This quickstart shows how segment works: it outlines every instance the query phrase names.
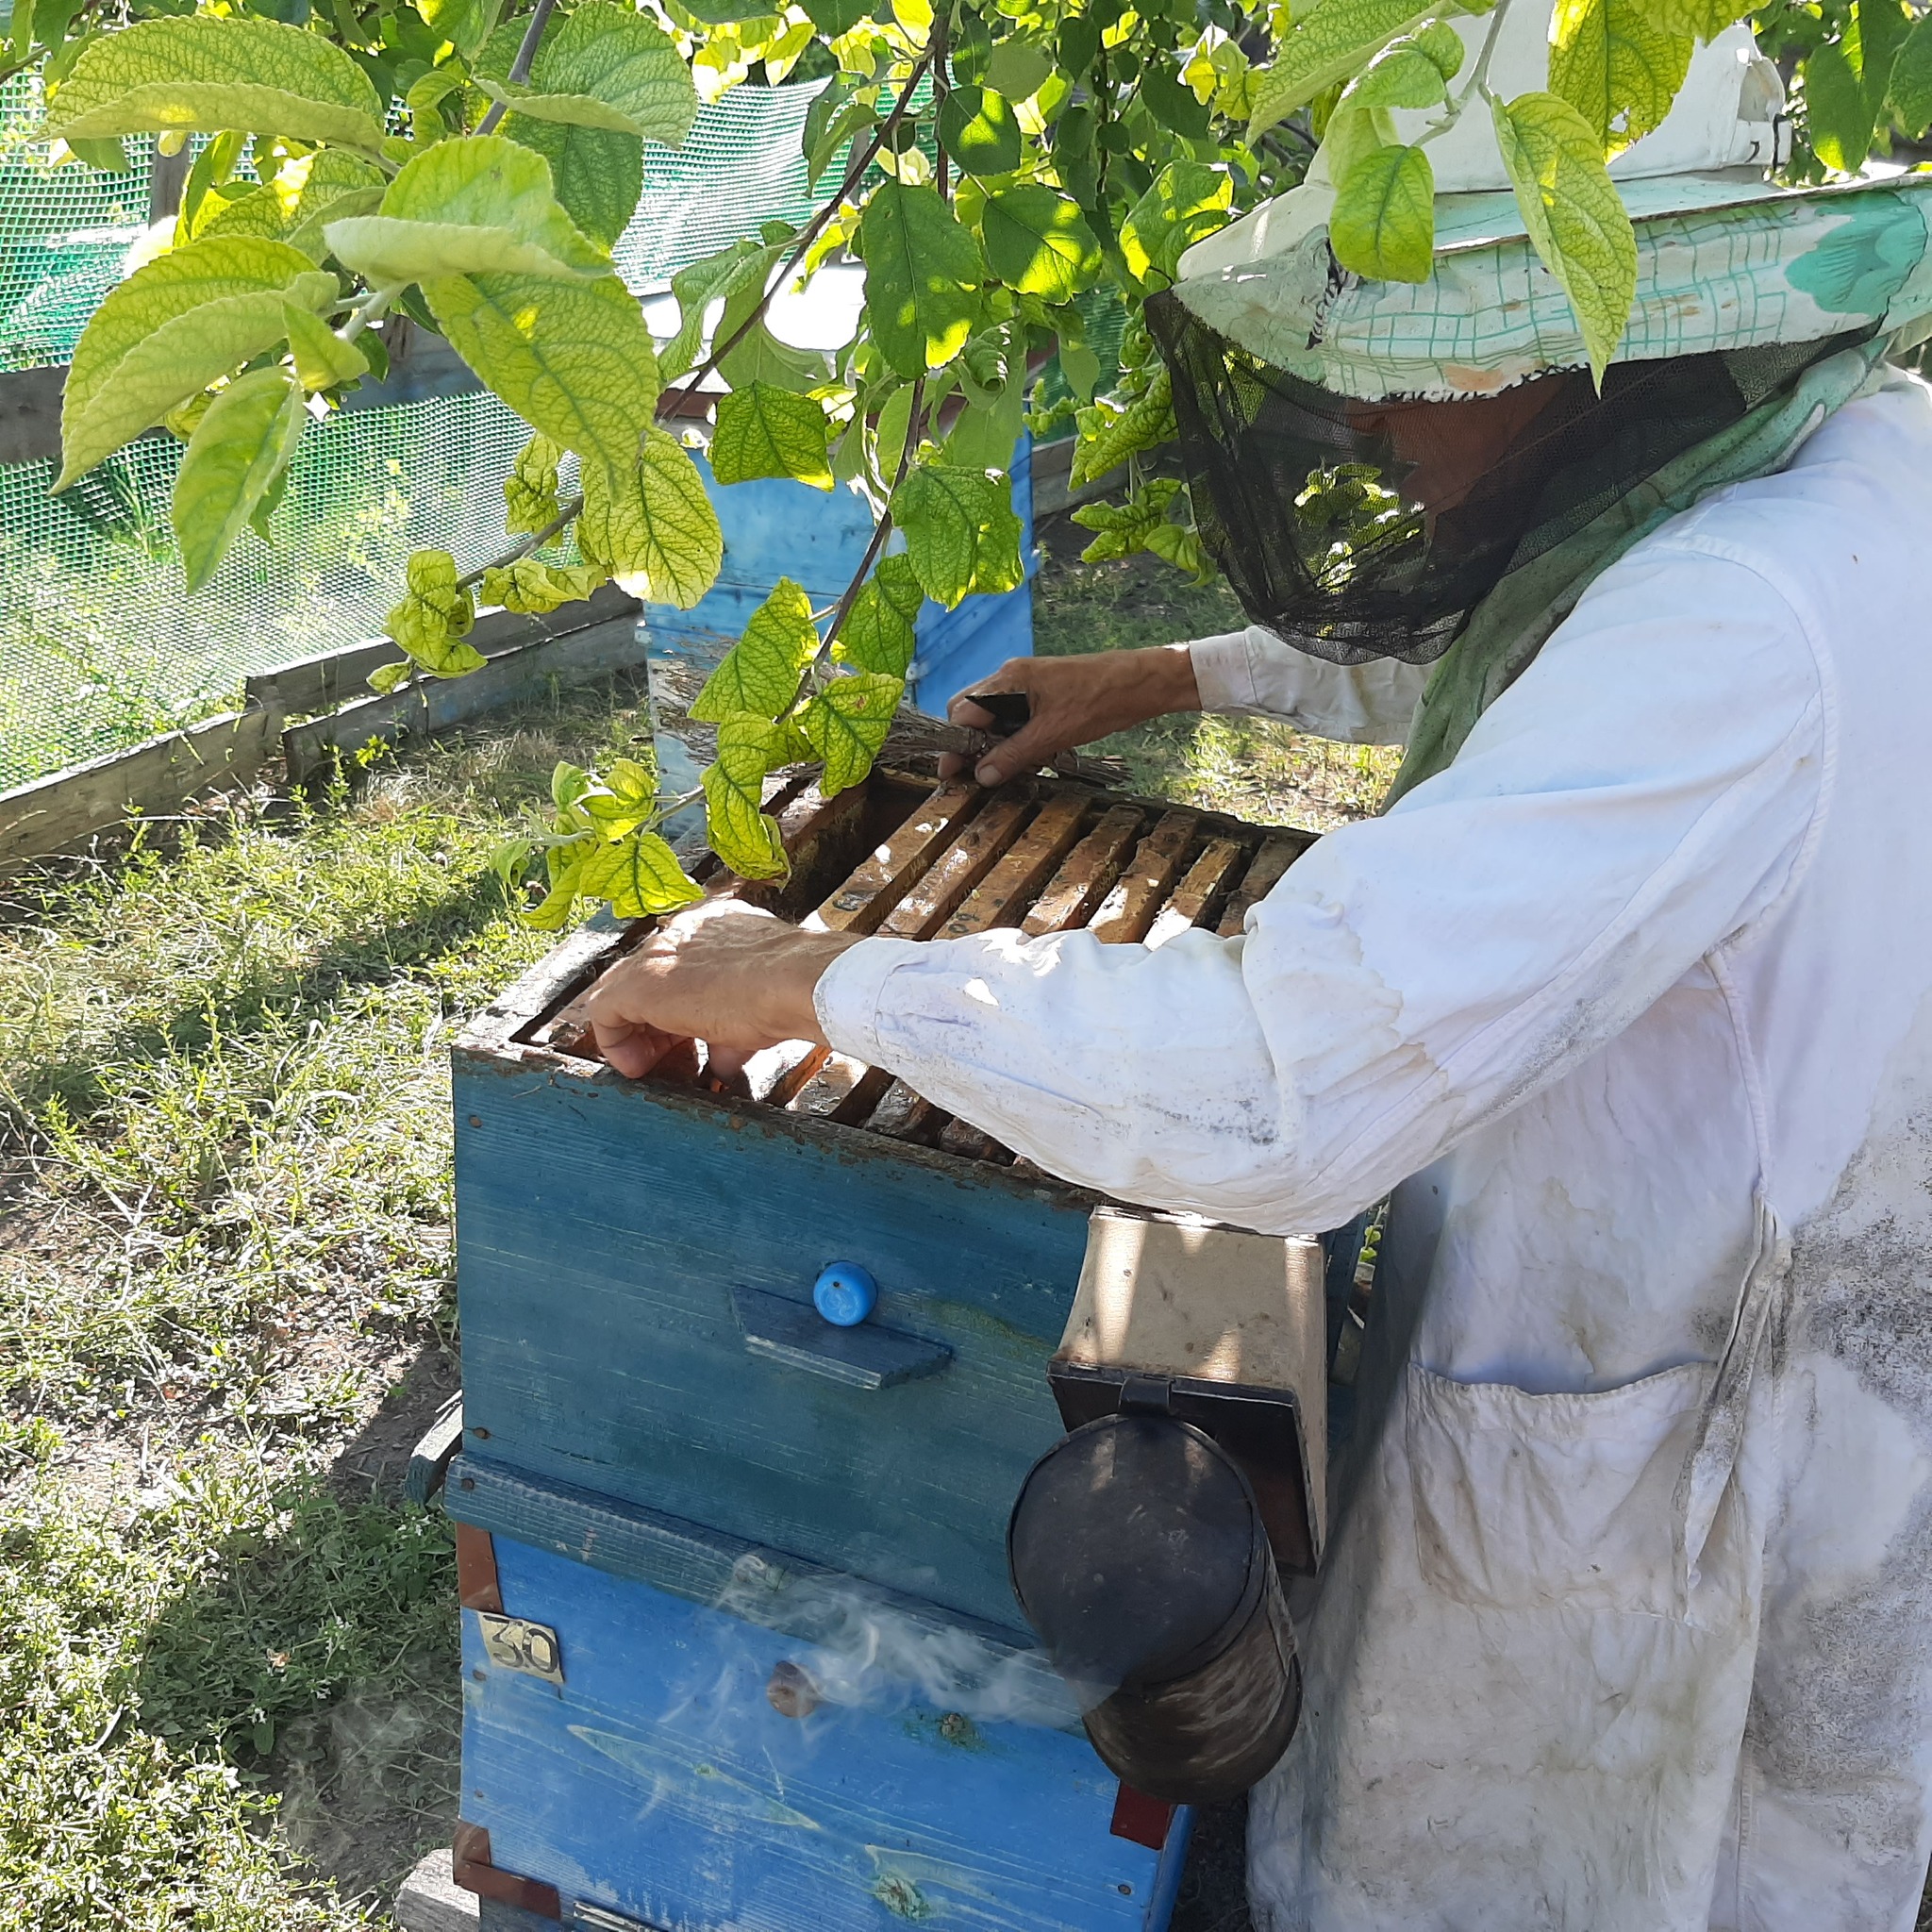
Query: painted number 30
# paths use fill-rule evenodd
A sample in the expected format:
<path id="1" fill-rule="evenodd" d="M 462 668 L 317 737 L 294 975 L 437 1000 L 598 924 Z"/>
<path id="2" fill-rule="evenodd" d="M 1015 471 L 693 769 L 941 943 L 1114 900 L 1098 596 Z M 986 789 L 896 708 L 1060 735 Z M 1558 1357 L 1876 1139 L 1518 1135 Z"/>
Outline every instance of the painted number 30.
<path id="1" fill-rule="evenodd" d="M 478 1614 L 485 1651 L 491 1661 L 500 1667 L 538 1676 L 559 1685 L 564 1682 L 558 1639 L 554 1629 L 534 1622 L 486 1612 Z"/>

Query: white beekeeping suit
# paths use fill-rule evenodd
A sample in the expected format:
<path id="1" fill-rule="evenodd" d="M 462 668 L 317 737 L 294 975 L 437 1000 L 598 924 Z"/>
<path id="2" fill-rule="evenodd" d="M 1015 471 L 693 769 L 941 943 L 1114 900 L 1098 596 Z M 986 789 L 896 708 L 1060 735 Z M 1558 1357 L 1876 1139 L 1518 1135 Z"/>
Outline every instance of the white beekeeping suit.
<path id="1" fill-rule="evenodd" d="M 1158 951 L 1005 932 L 935 944 L 869 940 L 833 964 L 818 991 L 827 1035 L 1066 1176 L 1125 1197 L 1276 1232 L 1335 1225 L 1394 1188 L 1354 1481 L 1307 1634 L 1306 1715 L 1288 1757 L 1255 1797 L 1251 1889 L 1267 1932 L 1558 1927 L 1592 1932 L 1818 1932 L 1912 1925 L 1932 1829 L 1932 628 L 1921 559 L 1932 536 L 1932 392 L 1902 377 L 1838 411 L 1784 473 L 1722 491 L 1608 568 L 1443 772 L 1379 817 L 1322 839 L 1227 942 L 1191 931 Z M 1204 696 L 1368 721 L 1394 686 L 1311 669 L 1253 634 L 1201 648 Z"/>
<path id="2" fill-rule="evenodd" d="M 1932 1848 L 1932 391 L 1880 363 L 1932 319 L 1932 252 L 1921 175 L 1822 194 L 1769 187 L 1779 85 L 1740 27 L 1698 51 L 1672 115 L 1618 159 L 1639 249 L 1636 306 L 1599 388 L 1568 303 L 1526 241 L 1491 139 L 1468 116 L 1439 150 L 1438 254 L 1425 284 L 1364 282 L 1334 263 L 1319 178 L 1195 247 L 1147 318 L 1169 368 L 1197 520 L 1258 625 L 1194 649 L 1202 699 L 1361 741 L 1413 741 L 1393 808 L 1322 839 L 1226 941 L 1193 929 L 1158 949 L 1004 931 L 927 945 L 869 938 L 826 968 L 816 1000 L 826 1037 L 1063 1175 L 1124 1198 L 1274 1233 L 1334 1228 L 1393 1190 L 1338 1521 L 1306 1632 L 1302 1726 L 1251 1809 L 1251 1896 L 1265 1932 L 1909 1932 Z M 1549 15 L 1511 10 L 1488 72 L 1505 97 L 1542 85 Z M 1349 671 L 1288 652 L 1269 633 L 1296 637 Z"/>

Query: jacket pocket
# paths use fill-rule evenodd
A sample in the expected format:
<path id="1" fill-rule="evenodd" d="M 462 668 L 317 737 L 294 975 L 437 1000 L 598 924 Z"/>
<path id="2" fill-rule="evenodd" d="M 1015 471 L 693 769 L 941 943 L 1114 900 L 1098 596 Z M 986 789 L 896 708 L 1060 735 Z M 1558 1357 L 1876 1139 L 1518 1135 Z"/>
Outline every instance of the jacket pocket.
<path id="1" fill-rule="evenodd" d="M 1508 1385 L 1457 1383 L 1411 1362 L 1407 1371 L 1406 1433 L 1418 1557 L 1423 1576 L 1435 1590 L 1470 1606 L 1504 1609 L 1557 1608 L 1678 1618 L 1686 1615 L 1683 1480 L 1715 1372 L 1711 1364 L 1690 1363 L 1599 1394 L 1533 1394 Z M 1721 1522 L 1710 1555 L 1730 1541 Z M 1716 1607 L 1700 1585 L 1699 1610 Z"/>

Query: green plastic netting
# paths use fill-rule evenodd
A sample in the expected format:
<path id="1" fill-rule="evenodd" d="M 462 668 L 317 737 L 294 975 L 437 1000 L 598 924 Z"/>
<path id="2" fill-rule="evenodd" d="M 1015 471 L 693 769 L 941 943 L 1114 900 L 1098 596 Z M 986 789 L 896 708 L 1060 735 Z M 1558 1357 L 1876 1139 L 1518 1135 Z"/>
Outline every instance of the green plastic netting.
<path id="1" fill-rule="evenodd" d="M 22 783 L 225 708 L 245 674 L 381 632 L 383 615 L 398 597 L 407 553 L 418 544 L 448 548 L 471 565 L 504 542 L 502 479 L 528 430 L 493 396 L 478 394 L 341 413 L 311 427 L 299 449 L 271 545 L 244 533 L 212 583 L 194 598 L 186 597 L 166 512 L 180 447 L 170 439 L 141 439 L 54 500 L 45 494 L 54 471 L 48 464 L 0 467 L 0 787 Z"/>
<path id="2" fill-rule="evenodd" d="M 309 429 L 269 545 L 245 533 L 212 585 L 191 600 L 184 593 L 166 514 L 178 452 L 172 440 L 144 438 L 57 500 L 49 498 L 50 464 L 0 466 L 0 789 L 20 784 L 225 708 L 245 674 L 380 632 L 410 547 L 436 544 L 474 565 L 504 542 L 501 482 L 527 431 L 503 405 L 485 394 L 345 412 Z M 144 143 L 128 142 L 131 167 L 122 175 L 52 164 L 45 146 L 14 144 L 39 119 L 38 85 L 23 75 L 0 90 L 0 369 L 64 364 L 94 307 L 118 279 L 147 222 L 149 158 Z M 775 217 L 801 223 L 814 207 L 799 148 L 811 87 L 743 88 L 705 108 L 682 150 L 649 149 L 641 208 L 614 252 L 619 271 L 635 290 L 662 287 L 676 269 Z"/>
<path id="3" fill-rule="evenodd" d="M 20 74 L 0 86 L 0 368 L 20 369 L 65 362 L 82 328 L 106 292 L 118 279 L 128 249 L 145 230 L 151 155 L 140 151 L 125 173 L 110 174 L 71 165 L 54 169 L 42 145 L 16 145 L 40 118 L 40 93 L 36 76 Z"/>

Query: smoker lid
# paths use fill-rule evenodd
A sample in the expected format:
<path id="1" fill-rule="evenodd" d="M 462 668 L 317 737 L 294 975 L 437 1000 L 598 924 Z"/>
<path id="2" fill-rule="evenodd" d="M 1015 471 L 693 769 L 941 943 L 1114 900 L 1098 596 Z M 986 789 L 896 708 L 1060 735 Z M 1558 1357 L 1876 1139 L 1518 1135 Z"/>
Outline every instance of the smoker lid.
<path id="1" fill-rule="evenodd" d="M 1056 1667 L 1091 1704 L 1122 1686 L 1135 1691 L 1186 1675 L 1215 1659 L 1245 1626 L 1265 1588 L 1269 1551 L 1253 1491 L 1241 1471 L 1205 1432 L 1165 1415 L 1115 1414 L 1090 1423 L 1064 1439 L 1037 1462 L 1023 1486 L 1008 1524 L 1008 1565 L 1019 1606 L 1050 1652 Z"/>

